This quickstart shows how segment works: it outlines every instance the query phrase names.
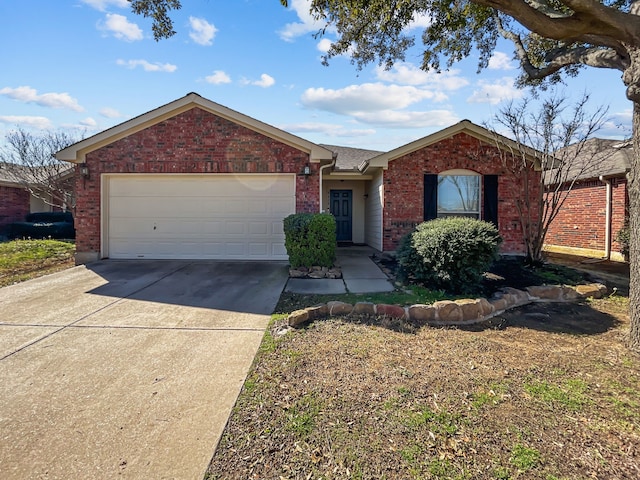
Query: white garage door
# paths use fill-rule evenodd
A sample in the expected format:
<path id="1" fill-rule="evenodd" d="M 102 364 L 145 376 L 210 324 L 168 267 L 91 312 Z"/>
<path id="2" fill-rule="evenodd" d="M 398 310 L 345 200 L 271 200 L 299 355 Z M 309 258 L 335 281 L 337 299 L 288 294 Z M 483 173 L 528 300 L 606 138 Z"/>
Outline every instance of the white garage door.
<path id="1" fill-rule="evenodd" d="M 115 259 L 147 258 L 152 259 L 287 259 L 284 243 L 283 218 L 295 211 L 295 175 L 226 174 L 204 175 L 151 175 L 125 175 L 108 177 L 105 191 L 108 199 L 106 236 L 108 240 L 104 254 Z"/>

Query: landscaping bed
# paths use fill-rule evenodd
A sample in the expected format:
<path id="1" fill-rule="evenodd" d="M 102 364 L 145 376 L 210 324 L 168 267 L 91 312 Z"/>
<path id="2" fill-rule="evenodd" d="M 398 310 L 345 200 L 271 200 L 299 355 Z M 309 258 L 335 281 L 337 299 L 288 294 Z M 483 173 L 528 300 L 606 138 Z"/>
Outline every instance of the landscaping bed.
<path id="1" fill-rule="evenodd" d="M 572 303 L 539 303 L 506 311 L 488 322 L 464 328 L 417 328 L 398 319 L 349 316 L 317 321 L 279 337 L 268 332 L 209 468 L 208 479 L 327 479 L 350 478 L 375 479 L 565 479 L 604 478 L 629 479 L 640 478 L 640 358 L 624 346 L 628 320 L 628 299 L 616 294 L 610 298 Z M 513 264 L 503 264 L 504 270 L 494 269 L 477 292 L 487 294 L 505 285 L 520 287 L 557 281 L 574 285 L 592 280 L 586 274 L 554 267 L 542 271 L 514 270 Z M 442 293 L 418 289 L 409 293 L 401 291 L 392 293 L 399 304 L 417 303 L 415 296 L 437 297 Z M 283 314 L 307 305 L 302 296 L 283 295 L 277 309 Z M 380 301 L 378 295 L 360 295 L 355 301 Z M 306 302 L 328 300 L 314 297 Z"/>

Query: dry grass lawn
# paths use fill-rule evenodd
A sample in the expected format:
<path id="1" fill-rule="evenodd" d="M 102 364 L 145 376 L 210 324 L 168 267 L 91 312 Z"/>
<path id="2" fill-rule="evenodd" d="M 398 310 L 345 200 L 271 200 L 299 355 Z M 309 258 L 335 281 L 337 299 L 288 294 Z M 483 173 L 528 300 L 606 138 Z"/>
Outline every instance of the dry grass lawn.
<path id="1" fill-rule="evenodd" d="M 628 324 L 626 297 L 614 297 L 582 304 L 540 304 L 512 311 L 481 327 L 469 330 L 425 327 L 417 330 L 397 322 L 363 322 L 350 318 L 321 321 L 280 337 L 267 334 L 208 471 L 208 479 L 591 479 L 640 479 L 640 357 L 627 349 L 623 342 Z"/>

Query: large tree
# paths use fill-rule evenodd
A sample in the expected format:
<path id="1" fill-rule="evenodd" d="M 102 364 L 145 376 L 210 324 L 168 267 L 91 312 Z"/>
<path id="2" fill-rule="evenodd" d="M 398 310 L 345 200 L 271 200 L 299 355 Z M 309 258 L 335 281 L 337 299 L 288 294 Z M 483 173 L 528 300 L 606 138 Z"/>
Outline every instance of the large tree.
<path id="1" fill-rule="evenodd" d="M 631 322 L 629 341 L 631 348 L 640 349 L 640 257 L 637 253 L 640 243 L 640 0 L 341 0 L 310 0 L 311 13 L 320 21 L 337 32 L 337 38 L 324 59 L 347 53 L 359 67 L 374 61 L 389 67 L 396 61 L 404 60 L 407 50 L 415 45 L 414 29 L 408 28 L 417 16 L 430 17 L 430 23 L 423 33 L 423 69 L 439 71 L 443 66 L 447 67 L 477 51 L 479 55 L 479 69 L 486 67 L 499 38 L 511 40 L 522 70 L 521 84 L 543 85 L 560 81 L 564 75 L 575 76 L 584 66 L 620 70 L 628 99 L 633 103 L 634 158 L 628 179 L 630 204 L 631 262 L 630 314 Z M 156 39 L 172 36 L 175 32 L 168 12 L 181 7 L 179 0 L 130 0 L 135 13 L 153 18 L 153 29 Z M 286 6 L 288 0 L 279 0 Z"/>

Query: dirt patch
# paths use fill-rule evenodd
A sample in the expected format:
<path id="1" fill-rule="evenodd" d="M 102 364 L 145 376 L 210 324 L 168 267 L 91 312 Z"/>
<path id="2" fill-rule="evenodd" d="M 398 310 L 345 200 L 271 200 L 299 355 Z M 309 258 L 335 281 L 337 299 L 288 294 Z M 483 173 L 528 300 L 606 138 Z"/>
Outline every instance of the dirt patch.
<path id="1" fill-rule="evenodd" d="M 381 478 L 462 479 L 573 479 L 596 478 L 637 479 L 640 475 L 640 358 L 626 349 L 623 340 L 628 326 L 627 299 L 617 297 L 580 304 L 539 304 L 514 310 L 473 329 L 435 328 L 412 329 L 380 320 L 364 324 L 350 318 L 321 321 L 277 339 L 267 334 L 209 469 L 208 478 L 233 479 Z"/>

